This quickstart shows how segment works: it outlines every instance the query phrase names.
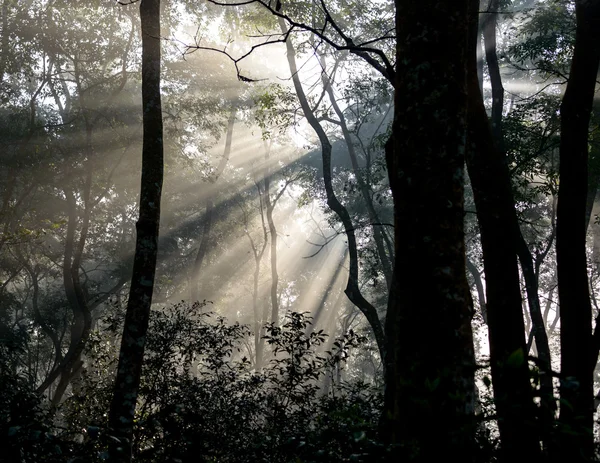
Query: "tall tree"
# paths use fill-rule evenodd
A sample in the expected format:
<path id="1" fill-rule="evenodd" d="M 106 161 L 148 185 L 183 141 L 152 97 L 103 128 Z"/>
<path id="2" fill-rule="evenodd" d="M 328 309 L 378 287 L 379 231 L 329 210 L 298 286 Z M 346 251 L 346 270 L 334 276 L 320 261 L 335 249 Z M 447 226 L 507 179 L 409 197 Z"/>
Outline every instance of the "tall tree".
<path id="1" fill-rule="evenodd" d="M 287 59 L 294 87 L 305 118 L 318 137 L 321 149 L 323 168 L 323 181 L 326 193 L 327 205 L 337 216 L 343 225 L 348 244 L 349 256 L 349 268 L 347 284 L 344 291 L 348 298 L 365 316 L 373 332 L 382 361 L 385 357 L 385 340 L 383 328 L 376 309 L 363 295 L 359 283 L 359 271 L 358 250 L 355 230 L 348 209 L 339 201 L 333 187 L 332 166 L 331 158 L 332 152 L 332 144 L 310 105 L 298 73 L 298 67 L 296 61 L 296 51 L 289 37 L 289 30 L 285 20 L 279 17 L 279 26 L 283 36 L 288 37 L 286 41 Z"/>
<path id="2" fill-rule="evenodd" d="M 391 286 L 392 272 L 392 266 L 391 257 L 386 252 L 386 248 L 383 244 L 387 244 L 388 238 L 384 230 L 381 225 L 380 220 L 374 206 L 373 194 L 364 178 L 358 163 L 358 159 L 350 131 L 346 122 L 346 118 L 335 97 L 333 87 L 328 74 L 326 63 L 326 59 L 323 54 L 319 54 L 322 70 L 321 76 L 324 90 L 327 94 L 331 103 L 333 109 L 338 119 L 346 145 L 354 174 L 356 178 L 371 225 L 376 246 L 377 254 L 379 258 L 388 290 Z"/>
<path id="3" fill-rule="evenodd" d="M 561 407 L 559 421 L 564 431 L 561 435 L 560 449 L 557 458 L 563 461 L 566 457 L 573 461 L 586 461 L 593 457 L 593 374 L 598 354 L 592 355 L 592 313 L 588 283 L 586 245 L 586 205 L 588 182 L 588 133 L 596 80 L 600 63 L 600 0 L 575 0 L 576 24 L 575 44 L 569 79 L 560 109 L 561 123 L 560 160 L 559 175 L 560 179 L 557 210 L 557 237 L 556 241 L 558 285 L 561 319 Z"/>
<path id="4" fill-rule="evenodd" d="M 496 12 L 499 8 L 499 1 L 493 0 L 488 7 L 491 11 L 483 22 L 486 57 L 492 84 L 492 108 L 491 127 L 486 114 L 480 89 L 476 65 L 476 48 L 479 40 L 475 23 L 471 28 L 473 33 L 469 53 L 469 136 L 467 164 L 473 190 L 481 236 L 486 284 L 486 304 L 490 344 L 490 354 L 495 402 L 501 439 L 501 449 L 503 462 L 522 456 L 528 459 L 539 458 L 539 438 L 533 431 L 536 425 L 535 409 L 529 376 L 520 284 L 517 257 L 518 243 L 524 244 L 526 253 L 531 261 L 531 256 L 521 235 L 515 209 L 507 160 L 503 150 L 502 113 L 504 92 L 496 52 Z"/>
<path id="5" fill-rule="evenodd" d="M 473 443 L 474 353 L 471 326 L 472 305 L 465 270 L 465 248 L 463 224 L 464 158 L 467 127 L 467 79 L 466 66 L 469 31 L 469 0 L 453 1 L 428 0 L 422 1 L 396 0 L 396 70 L 393 131 L 386 150 L 389 179 L 394 201 L 395 229 L 395 263 L 386 321 L 387 359 L 383 431 L 391 443 L 402 444 L 401 451 L 407 461 L 433 461 L 460 453 L 465 461 L 469 461 Z"/>
<path id="6" fill-rule="evenodd" d="M 143 135 L 142 171 L 139 207 L 139 218 L 136 224 L 136 244 L 131 284 L 117 370 L 114 393 L 111 403 L 109 418 L 109 426 L 116 440 L 111 440 L 109 450 L 111 461 L 128 462 L 132 460 L 132 443 L 134 418 L 154 285 L 157 255 L 160 217 L 160 206 L 164 167 L 163 154 L 163 130 L 160 85 L 161 50 L 160 39 L 160 0 L 142 0 L 140 4 L 141 33 L 142 37 L 142 89 Z"/>

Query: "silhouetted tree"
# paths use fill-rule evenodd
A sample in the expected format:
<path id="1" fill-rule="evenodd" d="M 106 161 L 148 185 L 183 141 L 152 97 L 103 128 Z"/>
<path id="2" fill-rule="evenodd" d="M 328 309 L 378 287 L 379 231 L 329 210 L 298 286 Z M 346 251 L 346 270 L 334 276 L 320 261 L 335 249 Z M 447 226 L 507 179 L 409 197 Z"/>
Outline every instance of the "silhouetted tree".
<path id="1" fill-rule="evenodd" d="M 597 362 L 598 352 L 592 349 L 592 313 L 588 282 L 586 248 L 586 208 L 588 181 L 588 131 L 600 59 L 600 0 L 575 0 L 576 28 L 574 51 L 568 83 L 561 105 L 560 178 L 557 212 L 557 239 L 556 243 L 559 299 L 561 315 L 561 405 L 559 422 L 562 428 L 558 460 L 587 461 L 593 457 L 594 448 L 593 433 L 593 372 Z"/>
<path id="2" fill-rule="evenodd" d="M 160 30 L 160 0 L 142 0 L 140 4 L 141 31 L 142 37 L 142 80 L 143 136 L 142 171 L 139 211 L 139 218 L 136 224 L 137 235 L 132 278 L 120 351 L 114 391 L 109 414 L 109 427 L 116 440 L 110 440 L 109 450 L 111 461 L 131 462 L 134 418 L 153 292 L 157 258 L 160 215 L 160 207 L 164 165 L 163 158 L 163 131 L 160 86 L 161 57 Z"/>

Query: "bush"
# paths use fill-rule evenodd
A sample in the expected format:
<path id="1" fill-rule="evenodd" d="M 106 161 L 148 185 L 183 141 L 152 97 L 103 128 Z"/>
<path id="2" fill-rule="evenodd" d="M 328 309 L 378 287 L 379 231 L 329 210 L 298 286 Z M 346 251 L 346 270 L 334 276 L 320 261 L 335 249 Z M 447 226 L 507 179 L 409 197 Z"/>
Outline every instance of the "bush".
<path id="1" fill-rule="evenodd" d="M 248 328 L 237 323 L 229 324 L 224 319 L 201 311 L 204 306 L 181 303 L 152 313 L 137 410 L 134 449 L 138 462 L 285 462 L 368 461 L 370 452 L 379 451 L 375 439 L 375 430 L 381 403 L 381 395 L 366 384 L 338 385 L 326 394 L 320 388 L 325 377 L 341 366 L 350 348 L 358 346 L 364 339 L 351 332 L 335 340 L 332 351 L 319 352 L 327 336 L 323 331 L 307 331 L 310 320 L 305 314 L 290 313 L 281 327 L 267 325 L 265 339 L 271 350 L 271 359 L 261 373 L 254 371 L 251 362 L 243 354 L 251 338 Z M 79 434 L 80 447 L 73 453 L 91 461 L 105 457 L 106 440 L 111 438 L 106 425 L 115 367 L 118 325 L 118 318 L 106 323 L 107 329 L 94 335 L 86 353 L 88 361 L 76 388 L 76 394 L 63 404 L 63 415 L 70 432 Z"/>

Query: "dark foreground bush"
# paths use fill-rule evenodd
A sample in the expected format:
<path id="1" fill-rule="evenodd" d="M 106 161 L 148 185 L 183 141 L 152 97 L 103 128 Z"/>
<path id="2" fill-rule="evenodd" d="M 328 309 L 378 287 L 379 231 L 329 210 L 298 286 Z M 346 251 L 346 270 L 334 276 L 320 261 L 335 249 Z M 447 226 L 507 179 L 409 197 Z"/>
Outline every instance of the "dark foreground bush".
<path id="1" fill-rule="evenodd" d="M 203 311 L 203 305 L 190 306 L 182 303 L 153 313 L 148 340 L 137 412 L 134 448 L 136 462 L 317 462 L 373 461 L 373 454 L 381 451 L 375 440 L 375 433 L 381 402 L 380 394 L 365 383 L 339 384 L 332 380 L 348 354 L 348 350 L 364 341 L 352 331 L 330 343 L 325 332 L 309 330 L 309 317 L 292 312 L 279 327 L 267 325 L 265 335 L 268 351 L 264 368 L 258 373 L 245 353 L 252 344 L 249 330 L 241 324 L 230 324 Z M 1 390 L 3 435 L 9 438 L 12 462 L 105 462 L 107 441 L 114 438 L 106 427 L 120 328 L 119 317 L 104 321 L 102 329 L 94 333 L 85 355 L 85 365 L 72 387 L 73 391 L 51 420 L 37 396 L 17 376 Z M 24 409 L 18 413 L 6 411 L 16 404 Z M 3 369 L 3 378 L 11 377 Z"/>

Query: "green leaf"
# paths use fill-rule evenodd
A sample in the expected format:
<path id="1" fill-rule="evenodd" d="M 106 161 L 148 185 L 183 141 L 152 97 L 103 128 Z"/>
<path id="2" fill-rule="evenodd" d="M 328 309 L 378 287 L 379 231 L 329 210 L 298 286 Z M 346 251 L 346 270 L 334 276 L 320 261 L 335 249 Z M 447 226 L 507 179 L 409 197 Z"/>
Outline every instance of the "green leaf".
<path id="1" fill-rule="evenodd" d="M 518 349 L 511 353 L 508 357 L 506 361 L 506 365 L 510 367 L 516 368 L 522 366 L 525 361 L 525 357 L 524 352 L 522 348 L 518 348 Z"/>

